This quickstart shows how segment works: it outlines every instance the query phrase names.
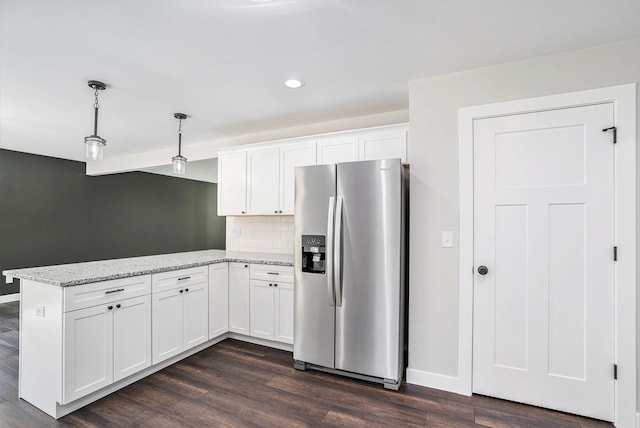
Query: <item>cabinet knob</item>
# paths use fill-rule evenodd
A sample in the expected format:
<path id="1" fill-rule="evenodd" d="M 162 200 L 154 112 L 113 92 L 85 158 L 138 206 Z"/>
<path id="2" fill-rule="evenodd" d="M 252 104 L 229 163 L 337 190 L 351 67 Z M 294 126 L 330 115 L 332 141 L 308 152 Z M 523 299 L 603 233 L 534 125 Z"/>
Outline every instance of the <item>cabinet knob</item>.
<path id="1" fill-rule="evenodd" d="M 280 210 L 279 213 L 282 213 L 282 210 Z"/>
<path id="2" fill-rule="evenodd" d="M 276 210 L 273 212 L 277 214 L 278 212 L 278 210 Z"/>
<path id="3" fill-rule="evenodd" d="M 108 305 L 108 310 L 112 310 L 113 308 L 113 307 L 111 304 L 109 307 Z"/>
<path id="4" fill-rule="evenodd" d="M 242 214 L 245 214 L 245 211 L 241 211 Z"/>
<path id="5" fill-rule="evenodd" d="M 247 268 L 249 266 L 245 264 L 244 267 Z"/>
<path id="6" fill-rule="evenodd" d="M 276 287 L 279 285 L 276 283 L 273 285 Z"/>
<path id="7" fill-rule="evenodd" d="M 121 308 L 121 304 L 116 304 L 116 308 L 118 309 Z"/>
<path id="8" fill-rule="evenodd" d="M 180 291 L 179 289 L 179 293 L 183 293 L 184 291 L 182 288 Z"/>
<path id="9" fill-rule="evenodd" d="M 270 283 L 269 286 L 272 287 L 274 285 Z"/>
<path id="10" fill-rule="evenodd" d="M 185 292 L 188 292 L 190 290 L 187 288 L 186 287 Z"/>

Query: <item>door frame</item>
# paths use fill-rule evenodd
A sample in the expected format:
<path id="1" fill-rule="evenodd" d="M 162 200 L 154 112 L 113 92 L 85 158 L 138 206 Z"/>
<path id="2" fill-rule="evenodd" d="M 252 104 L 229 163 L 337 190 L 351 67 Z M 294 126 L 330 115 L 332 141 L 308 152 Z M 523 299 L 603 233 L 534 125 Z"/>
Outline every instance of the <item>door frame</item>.
<path id="1" fill-rule="evenodd" d="M 619 255 L 614 274 L 615 312 L 615 359 L 618 366 L 618 379 L 615 383 L 614 402 L 615 425 L 629 427 L 636 426 L 636 140 L 636 83 L 616 86 L 470 107 L 459 108 L 458 123 L 459 149 L 459 216 L 459 268 L 458 373 L 456 392 L 471 396 L 472 388 L 474 250 L 474 192 L 473 125 L 475 120 L 499 116 L 605 103 L 614 103 L 614 124 L 618 129 L 618 140 L 614 152 L 614 220 L 615 224 L 614 237 Z"/>

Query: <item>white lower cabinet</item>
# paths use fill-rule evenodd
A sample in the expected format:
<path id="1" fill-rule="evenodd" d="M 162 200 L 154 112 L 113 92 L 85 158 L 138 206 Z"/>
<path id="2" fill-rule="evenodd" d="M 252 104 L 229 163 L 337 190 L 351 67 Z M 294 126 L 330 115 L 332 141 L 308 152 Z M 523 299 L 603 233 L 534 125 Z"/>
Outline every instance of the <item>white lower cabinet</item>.
<path id="1" fill-rule="evenodd" d="M 250 316 L 251 336 L 269 340 L 293 344 L 293 307 L 294 303 L 293 296 L 293 269 L 289 267 L 251 264 L 250 293 Z"/>
<path id="2" fill-rule="evenodd" d="M 209 287 L 208 280 L 208 270 L 206 266 L 197 268 L 162 273 L 153 276 L 152 285 L 152 362 L 156 364 L 204 342 L 209 339 L 208 296 Z M 155 291 L 160 288 L 165 291 Z"/>
<path id="3" fill-rule="evenodd" d="M 294 288 L 293 283 L 282 282 L 274 289 L 275 295 L 275 312 L 274 339 L 275 341 L 293 344 L 294 314 Z"/>
<path id="4" fill-rule="evenodd" d="M 217 337 L 229 331 L 229 271 L 228 262 L 209 265 L 209 340 Z"/>
<path id="5" fill-rule="evenodd" d="M 229 331 L 246 335 L 250 335 L 250 304 L 249 265 L 245 263 L 229 262 Z"/>
<path id="6" fill-rule="evenodd" d="M 145 295 L 67 312 L 63 316 L 63 373 L 62 404 L 66 404 L 148 367 L 151 365 L 151 300 L 149 295 Z"/>
<path id="7" fill-rule="evenodd" d="M 274 318 L 275 310 L 274 289 L 273 284 L 266 281 L 254 280 L 250 280 L 250 305 L 251 309 L 250 314 L 251 336 L 269 340 L 274 340 L 275 335 Z"/>

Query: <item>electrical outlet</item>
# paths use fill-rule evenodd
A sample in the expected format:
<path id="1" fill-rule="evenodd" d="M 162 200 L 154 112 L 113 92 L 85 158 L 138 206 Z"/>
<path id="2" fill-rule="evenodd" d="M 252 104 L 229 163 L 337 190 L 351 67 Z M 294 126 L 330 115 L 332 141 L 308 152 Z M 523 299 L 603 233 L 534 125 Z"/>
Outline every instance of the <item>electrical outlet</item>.
<path id="1" fill-rule="evenodd" d="M 43 305 L 36 305 L 36 316 L 44 318 L 45 316 L 45 306 Z"/>
<path id="2" fill-rule="evenodd" d="M 232 228 L 231 231 L 231 237 L 232 237 L 236 238 L 241 237 L 241 229 L 239 228 Z"/>

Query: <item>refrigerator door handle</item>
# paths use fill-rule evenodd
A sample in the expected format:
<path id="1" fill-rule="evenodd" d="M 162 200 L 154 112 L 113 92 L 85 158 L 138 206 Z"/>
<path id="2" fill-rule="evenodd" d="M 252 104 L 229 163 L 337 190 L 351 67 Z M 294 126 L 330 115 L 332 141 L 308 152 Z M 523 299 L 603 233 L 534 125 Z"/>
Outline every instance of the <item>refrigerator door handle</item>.
<path id="1" fill-rule="evenodd" d="M 343 198 L 339 195 L 337 198 L 337 205 L 335 215 L 335 229 L 333 241 L 333 252 L 334 258 L 333 265 L 335 289 L 335 306 L 342 306 L 342 283 L 341 279 L 342 275 L 341 270 L 342 256 L 341 258 L 342 236 L 342 214 Z"/>
<path id="2" fill-rule="evenodd" d="M 333 271 L 333 257 L 334 227 L 335 205 L 335 197 L 331 196 L 329 199 L 327 228 L 326 249 L 326 271 L 329 303 L 330 307 L 335 305 L 335 293 Z"/>

